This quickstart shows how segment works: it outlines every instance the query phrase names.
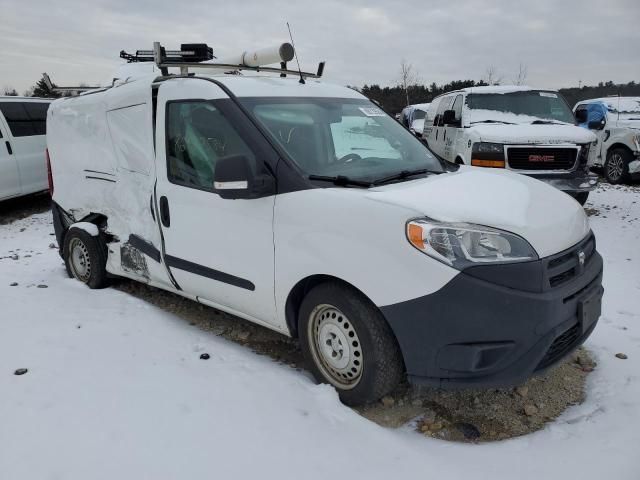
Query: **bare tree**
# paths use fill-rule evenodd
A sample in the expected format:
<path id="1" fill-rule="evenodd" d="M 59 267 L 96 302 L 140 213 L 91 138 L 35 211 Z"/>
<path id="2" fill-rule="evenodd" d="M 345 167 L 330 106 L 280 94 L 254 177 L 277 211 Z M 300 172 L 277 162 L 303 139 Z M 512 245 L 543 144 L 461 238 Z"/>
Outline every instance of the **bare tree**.
<path id="1" fill-rule="evenodd" d="M 503 82 L 503 77 L 498 73 L 496 67 L 491 65 L 486 69 L 484 81 L 489 85 L 499 85 Z"/>
<path id="2" fill-rule="evenodd" d="M 405 93 L 406 99 L 406 104 L 410 106 L 409 91 L 409 87 L 417 84 L 419 76 L 413 65 L 409 63 L 403 58 L 401 61 L 400 72 L 400 76 L 399 80 L 402 87 Z"/>
<path id="3" fill-rule="evenodd" d="M 513 80 L 514 85 L 524 85 L 526 82 L 528 73 L 528 69 L 526 65 L 520 62 L 518 72 L 516 76 Z"/>

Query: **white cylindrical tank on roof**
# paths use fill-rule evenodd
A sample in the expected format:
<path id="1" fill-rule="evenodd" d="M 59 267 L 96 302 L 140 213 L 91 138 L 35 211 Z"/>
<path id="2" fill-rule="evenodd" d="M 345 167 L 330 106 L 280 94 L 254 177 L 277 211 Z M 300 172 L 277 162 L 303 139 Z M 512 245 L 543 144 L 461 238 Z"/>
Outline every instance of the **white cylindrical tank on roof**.
<path id="1" fill-rule="evenodd" d="M 246 51 L 239 55 L 233 56 L 218 60 L 216 63 L 220 63 L 234 65 L 240 65 L 250 67 L 259 67 L 278 63 L 291 61 L 294 57 L 294 47 L 289 43 L 282 43 L 281 45 L 250 51 Z"/>

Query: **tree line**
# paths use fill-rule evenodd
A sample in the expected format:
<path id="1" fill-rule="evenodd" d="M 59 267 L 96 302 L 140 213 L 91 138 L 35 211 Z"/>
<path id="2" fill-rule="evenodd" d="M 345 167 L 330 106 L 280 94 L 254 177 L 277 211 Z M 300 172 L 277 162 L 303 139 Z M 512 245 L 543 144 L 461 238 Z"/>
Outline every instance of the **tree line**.
<path id="1" fill-rule="evenodd" d="M 402 85 L 382 87 L 376 84 L 368 85 L 356 89 L 367 97 L 377 102 L 386 112 L 394 114 L 399 112 L 408 104 L 429 103 L 438 95 L 463 88 L 490 85 L 486 80 L 475 81 L 471 80 L 457 80 L 440 86 L 433 82 L 430 86 L 415 84 L 406 86 Z M 594 86 L 584 86 L 558 89 L 572 108 L 578 101 L 594 98 L 613 96 L 640 96 L 640 84 L 633 81 L 624 84 L 616 84 L 611 81 L 601 82 Z"/>
<path id="2" fill-rule="evenodd" d="M 353 87 L 367 97 L 379 103 L 384 110 L 391 114 L 399 113 L 407 104 L 428 103 L 441 94 L 469 87 L 484 86 L 499 83 L 500 79 L 492 79 L 492 67 L 488 67 L 486 79 L 478 80 L 457 80 L 439 86 L 435 82 L 430 85 L 422 85 L 417 83 L 409 84 L 410 80 L 415 81 L 416 77 L 412 78 L 411 65 L 403 65 L 402 76 L 398 85 L 383 87 L 377 84 L 365 85 L 361 88 Z M 618 95 L 623 96 L 640 96 L 640 84 L 633 81 L 623 84 L 616 84 L 610 80 L 593 86 L 584 86 L 564 88 L 559 90 L 572 108 L 580 100 Z M 25 92 L 23 96 L 49 98 L 57 98 L 62 95 L 50 90 L 44 80 L 41 79 Z M 4 95 L 17 96 L 20 94 L 13 88 L 6 87 L 0 92 Z M 522 76 L 523 67 L 521 65 L 519 75 Z M 526 68 L 523 75 L 526 77 Z"/>

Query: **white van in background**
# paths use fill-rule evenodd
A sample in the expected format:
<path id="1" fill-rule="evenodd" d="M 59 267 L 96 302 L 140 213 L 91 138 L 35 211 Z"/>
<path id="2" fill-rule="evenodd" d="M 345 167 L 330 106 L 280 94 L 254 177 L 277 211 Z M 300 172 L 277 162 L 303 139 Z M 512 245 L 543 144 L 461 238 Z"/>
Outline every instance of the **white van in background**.
<path id="1" fill-rule="evenodd" d="M 576 126 L 573 114 L 567 103 L 557 92 L 549 90 L 538 90 L 521 86 L 489 86 L 467 88 L 442 95 L 434 99 L 427 114 L 423 135 L 430 149 L 440 158 L 453 163 L 511 170 L 531 176 L 548 183 L 573 196 L 582 204 L 586 202 L 589 192 L 595 188 L 598 177 L 589 173 L 587 163 L 590 147 L 596 137 L 584 129 Z"/>
<path id="2" fill-rule="evenodd" d="M 418 136 L 421 136 L 424 128 L 424 123 L 425 117 L 431 103 L 423 103 L 421 104 L 416 104 L 410 105 L 404 108 L 401 113 L 399 119 L 403 125 L 409 129 L 413 133 Z"/>
<path id="3" fill-rule="evenodd" d="M 623 183 L 640 177 L 640 97 L 609 97 L 579 101 L 574 108 L 576 117 L 581 126 L 590 130 L 597 136 L 597 144 L 590 150 L 589 165 L 601 168 L 606 179 L 613 184 Z"/>
<path id="4" fill-rule="evenodd" d="M 47 110 L 51 101 L 42 98 L 6 97 L 2 96 L 0 100 L 0 200 L 6 199 L 43 191 L 47 189 L 47 173 L 45 156 L 46 142 L 46 120 Z"/>

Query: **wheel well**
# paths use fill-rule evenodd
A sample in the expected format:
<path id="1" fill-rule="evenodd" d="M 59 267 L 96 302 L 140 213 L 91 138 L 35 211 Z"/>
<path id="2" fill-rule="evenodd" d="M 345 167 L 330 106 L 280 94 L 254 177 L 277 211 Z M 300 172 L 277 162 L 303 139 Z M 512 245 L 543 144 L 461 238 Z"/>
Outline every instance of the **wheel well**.
<path id="1" fill-rule="evenodd" d="M 349 283 L 336 277 L 329 275 L 313 275 L 301 280 L 293 287 L 288 296 L 285 305 L 285 313 L 287 325 L 293 338 L 298 338 L 298 313 L 302 302 L 307 293 L 313 288 L 318 285 L 330 281 L 335 281 L 343 284 L 358 291 L 364 295 L 365 294 Z"/>
<path id="2" fill-rule="evenodd" d="M 626 145 L 622 143 L 615 143 L 608 147 L 607 152 L 607 157 L 609 153 L 610 152 L 616 149 L 622 149 L 626 150 L 629 154 L 633 154 L 632 150 Z"/>
<path id="3" fill-rule="evenodd" d="M 456 164 L 459 165 L 464 165 L 464 163 L 463 159 L 459 156 L 458 156 L 455 161 Z"/>

